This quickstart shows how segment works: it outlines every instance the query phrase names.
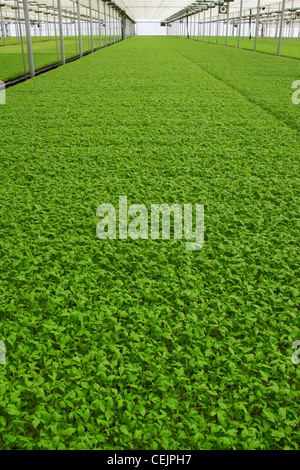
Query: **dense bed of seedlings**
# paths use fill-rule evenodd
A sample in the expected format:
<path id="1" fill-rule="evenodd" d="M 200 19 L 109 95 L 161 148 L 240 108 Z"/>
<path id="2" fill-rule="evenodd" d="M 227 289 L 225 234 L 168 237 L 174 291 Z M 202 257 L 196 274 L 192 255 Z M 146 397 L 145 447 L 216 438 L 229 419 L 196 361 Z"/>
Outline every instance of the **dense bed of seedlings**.
<path id="1" fill-rule="evenodd" d="M 282 38 L 281 49 L 280 55 L 282 56 L 300 59 L 300 42 L 299 38 L 292 38 L 289 40 L 286 38 Z M 277 55 L 278 43 L 278 39 L 276 42 L 274 38 L 258 38 L 257 43 L 257 51 L 273 55 Z M 240 48 L 253 51 L 254 47 L 254 38 L 241 37 L 240 42 Z M 238 43 L 238 36 L 229 36 L 227 40 L 228 47 L 237 47 Z M 226 40 L 226 36 L 219 36 L 218 41 L 218 45 L 222 45 L 225 46 Z M 191 36 L 191 39 L 194 39 L 198 41 L 203 42 L 203 36 Z M 212 36 L 210 40 L 211 45 L 216 44 L 216 36 Z M 209 36 L 205 36 L 204 42 L 209 43 Z M 192 29 L 192 34 L 194 31 Z"/>
<path id="2" fill-rule="evenodd" d="M 21 45 L 15 44 L 16 38 L 7 38 L 7 46 L 0 45 L 0 80 L 5 81 L 25 75 L 24 74 L 24 69 Z M 56 63 L 57 63 L 57 55 L 55 38 L 51 37 L 49 42 L 45 37 L 41 42 L 36 36 L 32 38 L 35 71 Z M 65 54 L 65 58 L 68 59 L 79 55 L 79 49 L 78 40 L 73 37 L 64 37 Z M 82 36 L 82 48 L 83 52 L 89 51 L 91 48 L 91 43 L 90 38 Z M 23 38 L 24 42 L 25 61 L 27 73 L 29 73 L 29 69 L 26 39 Z M 94 36 L 94 48 L 99 48 L 99 36 Z M 105 43 L 105 37 L 101 37 L 101 43 L 103 47 Z M 58 40 L 59 62 L 60 60 L 60 41 Z M 107 38 L 108 44 L 109 42 L 109 38 Z"/>
<path id="3" fill-rule="evenodd" d="M 298 79 L 300 70 L 299 61 L 288 58 L 279 58 L 275 56 L 259 54 L 234 48 L 226 48 L 199 42 L 178 40 L 175 47 L 174 42 L 170 43 L 175 51 L 192 61 L 195 65 L 209 73 L 213 77 L 217 79 L 218 83 L 222 81 L 244 96 L 250 101 L 258 105 L 283 122 L 297 130 L 299 129 L 299 106 L 295 106 L 292 102 L 292 95 L 295 90 L 291 85 Z M 285 139 L 283 130 L 282 135 L 283 142 Z M 191 44 L 186 48 L 187 42 Z"/>
<path id="4" fill-rule="evenodd" d="M 1 124 L 0 251 L 1 289 L 0 340 L 6 341 L 6 365 L 0 365 L 0 447 L 8 449 L 296 449 L 299 443 L 299 367 L 291 362 L 292 342 L 299 339 L 297 243 L 299 139 L 295 126 L 296 106 L 289 103 L 292 93 L 284 78 L 295 74 L 294 61 L 274 58 L 272 78 L 269 57 L 241 51 L 235 57 L 229 49 L 207 49 L 191 41 L 182 46 L 177 39 L 133 38 L 7 90 L 7 104 L 0 107 Z M 118 196 L 127 195 L 129 204 L 179 203 L 205 204 L 205 243 L 200 251 L 186 251 L 184 240 L 99 240 L 96 236 L 96 208 L 103 203 L 118 205 Z M 251 73 L 255 67 L 260 70 L 261 88 L 272 92 L 270 107 Z M 279 116 L 286 101 L 284 116 Z"/>

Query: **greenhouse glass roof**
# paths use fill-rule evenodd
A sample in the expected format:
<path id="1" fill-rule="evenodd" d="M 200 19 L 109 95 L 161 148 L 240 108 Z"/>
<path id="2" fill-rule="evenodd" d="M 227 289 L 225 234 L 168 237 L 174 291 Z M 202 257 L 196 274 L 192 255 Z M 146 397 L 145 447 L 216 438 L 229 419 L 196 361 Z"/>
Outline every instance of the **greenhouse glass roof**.
<path id="1" fill-rule="evenodd" d="M 122 9 L 126 10 L 127 14 L 135 20 L 141 19 L 156 20 L 163 20 L 183 9 L 196 2 L 192 0 L 116 0 L 116 2 Z M 271 0 L 261 0 L 260 4 L 262 8 L 269 5 L 272 6 L 272 10 L 280 7 L 281 2 L 275 2 Z M 248 10 L 257 7 L 257 0 L 243 0 L 243 10 Z M 240 0 L 235 0 L 230 3 L 230 12 L 240 12 Z M 288 0 L 286 3 L 286 8 L 291 8 L 291 5 L 300 7 L 300 0 Z"/>
<path id="2" fill-rule="evenodd" d="M 126 12 L 129 17 L 136 21 L 140 20 L 157 21 L 162 21 L 166 19 L 191 5 L 197 5 L 198 2 L 191 0 L 116 0 L 112 2 Z M 31 2 L 33 6 L 30 13 L 32 17 L 36 14 L 36 5 L 39 4 L 42 10 L 48 7 L 53 8 L 53 0 L 29 1 L 29 5 Z M 14 16 L 14 12 L 10 9 L 16 4 L 16 0 L 1 0 L 1 4 L 4 5 L 4 13 L 7 17 Z M 274 2 L 274 0 L 261 0 L 260 5 L 262 8 L 270 6 L 270 11 L 275 11 L 281 9 L 281 2 Z M 250 9 L 256 10 L 257 6 L 257 0 L 243 0 L 243 10 L 248 15 Z M 286 0 L 285 10 L 288 10 L 293 8 L 300 9 L 300 0 Z M 230 12 L 239 14 L 240 9 L 240 0 L 235 0 L 230 2 Z M 66 10 L 73 10 L 73 3 L 77 3 L 77 0 L 62 0 L 62 8 Z M 103 13 L 104 9 L 102 0 L 91 0 L 93 10 L 98 11 L 98 5 L 101 12 Z M 89 0 L 80 0 L 83 13 L 89 6 Z M 217 8 L 213 8 L 212 13 L 213 17 L 217 15 Z M 214 3 L 217 7 L 218 1 L 212 2 L 207 0 L 207 3 Z M 19 4 L 22 5 L 22 0 L 19 0 Z M 109 0 L 105 0 L 109 6 Z M 54 4 L 56 5 L 56 0 L 54 0 Z"/>

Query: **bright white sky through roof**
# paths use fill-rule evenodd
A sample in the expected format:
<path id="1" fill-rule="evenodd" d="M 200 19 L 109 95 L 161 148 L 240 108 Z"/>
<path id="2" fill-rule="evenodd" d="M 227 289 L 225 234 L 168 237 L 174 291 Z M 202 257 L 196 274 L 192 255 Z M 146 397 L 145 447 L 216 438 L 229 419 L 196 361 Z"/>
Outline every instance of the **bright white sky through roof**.
<path id="1" fill-rule="evenodd" d="M 162 21 L 171 16 L 195 2 L 195 0 L 113 0 L 115 4 L 124 10 L 135 21 L 143 20 L 150 21 Z M 5 5 L 3 15 L 15 18 L 15 11 L 7 6 L 15 6 L 15 0 L 2 0 Z M 281 2 L 277 2 L 273 0 L 260 0 L 261 7 L 266 7 L 270 6 L 270 11 L 275 11 L 281 8 Z M 257 0 L 243 0 L 243 14 L 249 14 L 249 9 L 254 9 L 254 14 L 257 6 Z M 235 0 L 230 3 L 230 13 L 238 16 L 240 9 L 240 0 Z M 62 8 L 71 11 L 76 7 L 72 5 L 78 0 L 61 0 Z M 286 10 L 292 7 L 300 9 L 300 0 L 286 0 Z M 35 5 L 29 5 L 36 11 L 36 2 L 48 5 L 51 10 L 54 0 L 35 0 Z M 80 0 L 81 10 L 84 13 L 89 6 L 89 0 Z M 93 10 L 98 11 L 98 0 L 91 0 Z M 216 6 L 212 11 L 212 19 L 217 16 L 218 9 Z M 100 11 L 103 16 L 104 9 L 103 4 L 100 0 Z M 30 12 L 31 18 L 37 15 L 33 12 Z M 22 9 L 22 0 L 19 1 Z M 55 5 L 57 4 L 57 0 L 55 0 Z M 106 11 L 108 14 L 108 7 Z"/>
<path id="2" fill-rule="evenodd" d="M 129 16 L 135 20 L 163 20 L 191 4 L 196 0 L 185 1 L 187 0 L 114 0 L 116 4 L 126 11 Z M 257 4 L 257 0 L 243 0 L 243 10 L 248 10 L 251 8 L 256 8 Z M 261 0 L 261 7 L 269 5 L 272 5 L 272 10 L 277 9 L 281 3 L 270 0 Z M 230 3 L 230 12 L 239 12 L 240 6 L 240 0 L 233 0 L 235 1 Z M 286 0 L 286 9 L 292 7 L 292 0 Z M 300 7 L 300 0 L 294 0 L 293 5 L 296 7 Z M 217 12 L 217 6 L 213 11 Z"/>

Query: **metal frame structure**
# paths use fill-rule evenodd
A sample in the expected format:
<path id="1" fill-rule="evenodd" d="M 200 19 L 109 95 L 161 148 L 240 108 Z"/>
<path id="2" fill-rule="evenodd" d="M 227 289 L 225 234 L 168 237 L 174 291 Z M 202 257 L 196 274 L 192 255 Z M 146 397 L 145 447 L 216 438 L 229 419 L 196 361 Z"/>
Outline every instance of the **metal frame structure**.
<path id="1" fill-rule="evenodd" d="M 33 36 L 39 37 L 40 41 L 45 40 L 49 41 L 51 36 L 56 38 L 57 65 L 64 65 L 66 62 L 64 41 L 66 37 L 75 37 L 75 43 L 76 49 L 74 58 L 93 52 L 101 48 L 118 42 L 134 35 L 134 20 L 123 10 L 111 0 L 42 0 L 43 4 L 37 0 L 6 0 L 0 2 L 0 40 L 2 37 L 4 46 L 8 45 L 9 29 L 21 47 L 25 79 L 34 77 L 36 73 L 32 43 Z M 88 50 L 84 52 L 82 45 L 83 36 L 88 37 Z M 25 52 L 25 39 L 27 47 L 29 68 L 29 76 L 26 69 Z M 105 34 L 105 43 L 102 45 L 101 36 Z"/>
<path id="2" fill-rule="evenodd" d="M 218 44 L 220 35 L 225 36 L 225 45 L 228 46 L 229 29 L 232 27 L 233 36 L 237 35 L 237 47 L 240 48 L 240 43 L 241 37 L 245 36 L 245 26 L 248 25 L 248 34 L 250 40 L 252 37 L 253 25 L 255 25 L 254 40 L 254 46 L 253 50 L 257 52 L 257 43 L 260 33 L 266 40 L 271 30 L 275 30 L 275 39 L 278 43 L 277 50 L 277 55 L 280 56 L 282 39 L 284 36 L 284 29 L 288 30 L 287 39 L 294 37 L 293 30 L 297 25 L 300 35 L 300 2 L 296 7 L 293 0 L 290 7 L 286 7 L 287 0 L 267 5 L 261 0 L 256 0 L 256 7 L 248 10 L 244 8 L 243 0 L 198 0 L 179 11 L 164 20 L 168 29 L 168 35 L 171 35 L 170 28 L 172 25 L 175 32 L 174 36 L 178 36 L 200 40 L 201 35 L 203 42 L 208 35 L 208 42 L 211 42 L 212 30 L 214 29 L 217 44 Z M 198 23 L 198 34 L 191 35 L 192 25 L 194 22 L 194 34 Z M 205 15 L 209 9 L 209 19 Z M 232 12 L 232 5 L 236 5 Z M 207 35 L 207 28 L 209 31 Z"/>
<path id="3" fill-rule="evenodd" d="M 127 0 L 115 0 L 126 7 L 126 11 L 112 0 L 0 0 L 0 47 L 11 44 L 10 35 L 15 38 L 16 43 L 20 45 L 24 72 L 23 78 L 33 77 L 43 70 L 35 68 L 33 41 L 49 41 L 54 38 L 55 42 L 57 62 L 43 69 L 60 65 L 135 35 L 135 22 L 127 13 Z M 185 7 L 164 20 L 169 35 L 191 38 L 195 40 L 212 42 L 214 36 L 217 45 L 221 36 L 225 37 L 225 43 L 227 47 L 229 35 L 237 38 L 237 48 L 241 48 L 241 38 L 245 37 L 254 38 L 253 51 L 257 51 L 258 38 L 262 37 L 269 39 L 274 36 L 277 46 L 277 55 L 281 55 L 281 44 L 284 37 L 289 41 L 296 36 L 300 37 L 300 0 L 284 0 L 274 3 L 274 0 L 196 0 Z M 66 38 L 74 38 L 74 56 L 66 57 L 65 48 Z M 166 5 L 167 10 L 162 7 L 162 11 L 170 11 L 169 2 L 152 0 L 156 6 L 155 15 L 157 15 L 161 5 Z M 87 39 L 87 48 L 83 46 L 83 39 Z M 29 74 L 27 68 L 26 50 L 28 55 Z"/>

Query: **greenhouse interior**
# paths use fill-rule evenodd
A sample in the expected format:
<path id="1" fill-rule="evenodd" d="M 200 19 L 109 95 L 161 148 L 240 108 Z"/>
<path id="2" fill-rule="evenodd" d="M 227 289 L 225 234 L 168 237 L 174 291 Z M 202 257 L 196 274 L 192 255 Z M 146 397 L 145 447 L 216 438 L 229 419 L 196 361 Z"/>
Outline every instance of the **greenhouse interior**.
<path id="1" fill-rule="evenodd" d="M 196 0 L 0 0 L 0 172 L 1 176 L 0 235 L 0 450 L 97 450 L 102 466 L 127 465 L 143 468 L 158 466 L 203 464 L 201 451 L 236 450 L 299 450 L 300 325 L 299 320 L 300 0 Z M 228 453 L 225 458 L 235 459 L 236 454 Z"/>
<path id="2" fill-rule="evenodd" d="M 135 35 L 156 34 L 189 39 L 287 56 L 300 59 L 300 1 L 288 0 L 272 4 L 269 0 L 209 1 L 199 1 L 188 4 L 182 8 L 182 2 L 159 2 L 145 1 L 125 3 L 121 1 L 117 4 L 111 1 L 93 0 L 74 1 L 70 0 L 48 0 L 44 3 L 33 1 L 12 0 L 0 3 L 0 28 L 1 80 L 5 81 L 31 77 L 52 65 L 60 65 Z M 12 46 L 7 49 L 1 46 Z"/>

